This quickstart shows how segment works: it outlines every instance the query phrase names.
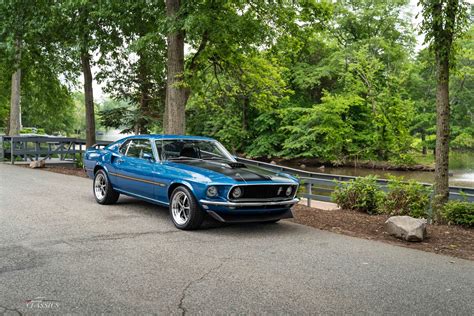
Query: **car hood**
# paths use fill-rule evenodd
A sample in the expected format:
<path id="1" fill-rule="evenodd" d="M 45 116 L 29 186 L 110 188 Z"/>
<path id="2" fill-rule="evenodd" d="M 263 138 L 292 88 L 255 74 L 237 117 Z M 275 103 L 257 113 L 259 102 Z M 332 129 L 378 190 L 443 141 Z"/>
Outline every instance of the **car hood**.
<path id="1" fill-rule="evenodd" d="M 204 175 L 212 180 L 218 180 L 224 176 L 239 182 L 251 182 L 262 181 L 291 183 L 295 183 L 295 179 L 288 175 L 281 173 L 276 173 L 268 170 L 238 162 L 228 161 L 219 161 L 199 160 L 187 160 L 168 162 L 175 166 Z"/>

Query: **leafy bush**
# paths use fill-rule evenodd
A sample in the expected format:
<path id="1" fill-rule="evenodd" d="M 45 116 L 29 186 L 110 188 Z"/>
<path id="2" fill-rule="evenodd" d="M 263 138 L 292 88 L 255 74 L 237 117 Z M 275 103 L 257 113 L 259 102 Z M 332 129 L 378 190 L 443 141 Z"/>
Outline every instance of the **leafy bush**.
<path id="1" fill-rule="evenodd" d="M 474 147 L 474 135 L 473 135 L 468 132 L 462 132 L 452 140 L 450 144 L 453 148 L 460 149 L 473 149 Z"/>
<path id="2" fill-rule="evenodd" d="M 340 208 L 364 212 L 371 214 L 377 213 L 378 206 L 384 195 L 378 186 L 376 180 L 378 179 L 374 176 L 368 176 L 366 177 L 357 178 L 348 182 L 340 182 L 338 188 L 337 186 L 332 196 L 332 197 Z"/>
<path id="3" fill-rule="evenodd" d="M 474 227 L 474 204 L 466 201 L 450 201 L 443 206 L 442 214 L 443 218 L 447 220 L 448 222 L 469 227 Z"/>
<path id="4" fill-rule="evenodd" d="M 394 215 L 408 215 L 417 218 L 422 217 L 426 217 L 429 210 L 430 202 L 430 189 L 415 181 L 402 182 L 400 178 L 392 177 L 388 186 L 389 190 L 385 197 L 381 202 L 379 208 L 379 212 Z"/>
<path id="5" fill-rule="evenodd" d="M 75 155 L 75 167 L 77 168 L 81 168 L 81 170 L 84 166 L 83 162 L 83 158 L 81 154 L 77 153 Z"/>
<path id="6" fill-rule="evenodd" d="M 20 134 L 35 134 L 44 135 L 46 134 L 44 129 L 42 128 L 27 127 L 20 130 Z"/>
<path id="7" fill-rule="evenodd" d="M 416 163 L 416 161 L 412 154 L 405 153 L 401 153 L 393 157 L 389 160 L 390 162 L 397 166 L 406 166 L 415 165 Z"/>

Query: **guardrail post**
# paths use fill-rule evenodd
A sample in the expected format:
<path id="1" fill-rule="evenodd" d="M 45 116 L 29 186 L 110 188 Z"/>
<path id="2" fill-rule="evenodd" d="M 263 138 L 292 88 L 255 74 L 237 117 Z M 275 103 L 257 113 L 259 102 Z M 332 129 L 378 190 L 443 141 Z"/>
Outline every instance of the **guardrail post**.
<path id="1" fill-rule="evenodd" d="M 307 184 L 308 197 L 307 195 L 307 206 L 310 207 L 311 207 L 311 200 L 312 188 L 312 184 L 313 183 L 309 182 Z"/>
<path id="2" fill-rule="evenodd" d="M 427 213 L 428 221 L 427 219 L 428 224 L 432 224 L 433 218 L 433 213 L 432 204 L 434 196 L 434 190 L 431 190 L 430 196 L 429 198 L 429 202 L 428 215 Z"/>
<path id="3" fill-rule="evenodd" d="M 4 159 L 4 139 L 1 135 L 0 137 L 0 161 L 3 161 Z"/>
<path id="4" fill-rule="evenodd" d="M 11 137 L 11 163 L 13 166 L 14 162 L 14 143 L 13 139 L 15 138 Z"/>

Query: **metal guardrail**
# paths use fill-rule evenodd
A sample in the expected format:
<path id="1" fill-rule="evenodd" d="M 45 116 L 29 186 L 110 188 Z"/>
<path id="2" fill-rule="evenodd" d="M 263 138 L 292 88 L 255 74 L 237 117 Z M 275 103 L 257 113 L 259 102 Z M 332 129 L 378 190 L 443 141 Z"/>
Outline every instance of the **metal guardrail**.
<path id="1" fill-rule="evenodd" d="M 301 184 L 305 187 L 305 192 L 299 196 L 307 199 L 308 206 L 311 205 L 311 200 L 316 200 L 328 202 L 333 202 L 331 198 L 331 194 L 338 185 L 338 182 L 347 182 L 357 178 L 353 176 L 336 175 L 312 172 L 259 161 L 238 157 L 237 159 L 241 162 L 267 169 L 273 171 L 283 172 L 297 177 L 301 180 Z M 474 188 L 450 186 L 449 191 L 449 196 L 450 200 L 464 200 L 474 203 Z M 382 179 L 377 179 L 377 182 L 383 191 L 387 191 L 390 180 Z M 431 188 L 433 184 L 425 183 L 420 183 L 423 185 Z"/>

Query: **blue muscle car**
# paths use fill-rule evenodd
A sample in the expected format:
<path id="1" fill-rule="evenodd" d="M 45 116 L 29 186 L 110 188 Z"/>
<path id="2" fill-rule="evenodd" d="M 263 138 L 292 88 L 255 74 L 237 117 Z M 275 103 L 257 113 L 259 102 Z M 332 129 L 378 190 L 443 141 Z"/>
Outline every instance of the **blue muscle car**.
<path id="1" fill-rule="evenodd" d="M 238 162 L 220 143 L 213 139 L 204 137 L 168 135 L 137 135 L 122 139 L 100 149 L 93 146 L 86 151 L 84 158 L 84 167 L 89 177 L 93 179 L 93 190 L 96 201 L 101 204 L 111 204 L 117 201 L 120 194 L 124 194 L 169 207 L 171 217 L 175 226 L 180 229 L 196 229 L 201 225 L 206 213 L 220 222 L 275 222 L 280 219 L 293 217 L 290 208 L 298 201 L 296 194 L 299 184 L 297 179 L 287 174 L 275 173 Z"/>

